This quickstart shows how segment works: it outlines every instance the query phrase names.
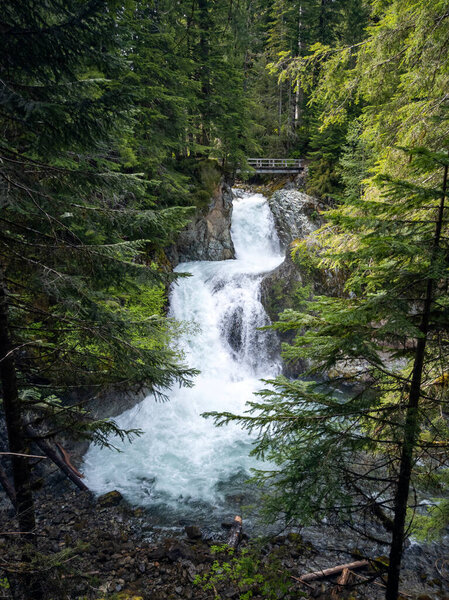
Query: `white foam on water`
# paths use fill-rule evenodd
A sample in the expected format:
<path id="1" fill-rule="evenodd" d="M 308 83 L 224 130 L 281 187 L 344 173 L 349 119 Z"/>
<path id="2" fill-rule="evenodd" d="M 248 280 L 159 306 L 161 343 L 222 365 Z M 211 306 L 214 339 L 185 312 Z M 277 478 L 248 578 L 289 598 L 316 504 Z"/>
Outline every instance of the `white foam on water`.
<path id="1" fill-rule="evenodd" d="M 91 446 L 85 456 L 84 469 L 87 485 L 98 494 L 117 488 L 130 502 L 146 506 L 161 504 L 178 506 L 196 502 L 219 505 L 223 498 L 222 484 L 239 474 L 246 476 L 256 460 L 248 456 L 252 443 L 248 434 L 235 424 L 216 429 L 211 419 L 205 419 L 200 415 L 207 411 L 228 411 L 242 414 L 255 391 L 261 388 L 260 378 L 279 374 L 280 367 L 275 336 L 269 332 L 260 332 L 257 328 L 268 324 L 269 320 L 260 301 L 260 283 L 264 274 L 279 265 L 283 260 L 271 213 L 263 195 L 244 193 L 234 203 L 231 233 L 236 251 L 236 259 L 217 262 L 200 261 L 179 264 L 175 271 L 192 273 L 191 277 L 181 279 L 173 286 L 170 296 L 170 315 L 176 320 L 194 323 L 196 327 L 185 333 L 179 343 L 189 365 L 201 371 L 193 387 L 168 390 L 169 402 L 157 403 L 152 395 L 115 419 L 121 428 L 141 428 L 144 434 L 132 442 L 113 442 L 122 452 Z"/>

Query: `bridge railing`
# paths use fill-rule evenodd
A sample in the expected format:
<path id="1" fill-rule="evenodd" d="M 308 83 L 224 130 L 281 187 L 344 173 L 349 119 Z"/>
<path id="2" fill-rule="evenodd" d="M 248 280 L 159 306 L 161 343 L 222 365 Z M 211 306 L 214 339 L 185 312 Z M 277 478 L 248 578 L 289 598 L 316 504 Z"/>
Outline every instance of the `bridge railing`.
<path id="1" fill-rule="evenodd" d="M 255 169 L 286 169 L 297 170 L 301 168 L 302 164 L 301 159 L 279 158 L 247 158 L 247 162 L 249 166 Z"/>

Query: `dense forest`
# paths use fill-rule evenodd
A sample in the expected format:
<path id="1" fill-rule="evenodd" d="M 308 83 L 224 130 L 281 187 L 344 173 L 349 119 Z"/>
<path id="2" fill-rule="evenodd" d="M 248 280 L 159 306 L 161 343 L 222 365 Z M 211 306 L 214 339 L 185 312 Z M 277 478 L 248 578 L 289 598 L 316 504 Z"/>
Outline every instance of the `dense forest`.
<path id="1" fill-rule="evenodd" d="M 448 528 L 449 235 L 447 201 L 449 158 L 449 2 L 438 0 L 98 0 L 3 0 L 0 13 L 0 249 L 0 483 L 4 493 L 0 532 L 0 596 L 17 600 L 49 598 L 153 598 L 138 591 L 100 590 L 101 582 L 77 589 L 77 574 L 67 574 L 66 563 L 87 551 L 79 545 L 47 546 L 40 520 L 43 490 L 54 495 L 53 513 L 64 515 L 59 489 L 41 463 L 52 456 L 78 487 L 87 489 L 65 451 L 55 452 L 59 440 L 110 446 L 113 439 L 132 440 L 142 432 L 90 412 L 91 402 L 106 402 L 111 395 L 143 393 L 165 401 L 172 387 L 192 388 L 198 373 L 177 342 L 194 325 L 174 320 L 168 313 L 168 289 L 190 275 L 173 267 L 170 249 L 184 228 L 205 213 L 223 185 L 265 185 L 264 191 L 286 184 L 255 176 L 248 157 L 300 158 L 305 168 L 300 190 L 314 201 L 314 233 L 289 245 L 289 258 L 301 273 L 301 284 L 269 330 L 281 335 L 284 364 L 303 364 L 302 372 L 269 378 L 242 413 L 229 409 L 208 411 L 217 426 L 235 423 L 255 437 L 252 454 L 269 465 L 254 472 L 265 519 L 293 528 L 329 522 L 350 528 L 357 536 L 388 541 L 388 554 L 364 577 L 388 600 L 404 597 L 445 598 L 443 587 L 433 596 L 401 592 L 401 567 L 408 539 L 442 539 Z M 200 581 L 205 597 L 217 598 L 224 578 L 242 583 L 234 598 L 373 598 L 371 589 L 340 579 L 336 588 L 319 592 L 300 580 L 277 583 L 260 566 L 260 554 L 244 551 L 240 558 L 220 559 Z M 339 280 L 334 290 L 315 282 Z M 357 366 L 343 377 L 342 364 Z M 345 396 L 334 393 L 344 383 Z"/>

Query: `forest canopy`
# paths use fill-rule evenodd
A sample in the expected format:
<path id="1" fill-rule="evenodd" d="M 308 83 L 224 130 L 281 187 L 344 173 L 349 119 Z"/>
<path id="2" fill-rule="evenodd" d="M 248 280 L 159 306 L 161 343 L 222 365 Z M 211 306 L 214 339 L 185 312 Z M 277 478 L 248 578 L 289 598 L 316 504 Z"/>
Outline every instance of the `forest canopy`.
<path id="1" fill-rule="evenodd" d="M 197 373 L 175 344 L 182 326 L 167 316 L 167 290 L 182 274 L 174 273 L 167 250 L 192 218 L 205 213 L 220 184 L 253 175 L 246 159 L 252 156 L 302 158 L 307 173 L 303 191 L 319 200 L 319 228 L 310 240 L 294 242 L 290 257 L 305 274 L 293 308 L 282 313 L 273 328 L 290 336 L 283 348 L 284 361 L 304 361 L 308 368 L 301 378 L 277 377 L 251 402 L 248 414 L 212 413 L 219 425 L 233 421 L 258 434 L 254 454 L 276 463 L 276 471 L 259 471 L 254 478 L 265 490 L 265 513 L 297 526 L 332 518 L 362 533 L 356 513 L 380 523 L 390 546 L 386 599 L 397 600 L 404 542 L 411 529 L 421 535 L 446 531 L 449 515 L 447 495 L 449 304 L 447 181 L 449 165 L 449 60 L 449 9 L 444 0 L 125 0 L 3 0 L 0 21 L 0 366 L 2 419 L 6 433 L 0 465 L 0 481 L 14 508 L 22 541 L 19 569 L 6 571 L 14 598 L 43 598 L 45 592 L 38 572 L 28 568 L 36 552 L 35 479 L 29 453 L 61 435 L 108 445 L 111 434 L 133 437 L 138 430 L 121 431 L 114 421 L 91 417 L 88 402 L 106 391 L 145 390 L 162 400 L 173 385 L 191 386 Z M 342 380 L 339 368 L 343 362 L 358 363 L 355 392 L 343 401 L 333 393 Z M 343 293 L 313 293 L 313 276 L 339 275 Z M 434 493 L 437 497 L 431 509 L 416 513 L 416 499 Z"/>

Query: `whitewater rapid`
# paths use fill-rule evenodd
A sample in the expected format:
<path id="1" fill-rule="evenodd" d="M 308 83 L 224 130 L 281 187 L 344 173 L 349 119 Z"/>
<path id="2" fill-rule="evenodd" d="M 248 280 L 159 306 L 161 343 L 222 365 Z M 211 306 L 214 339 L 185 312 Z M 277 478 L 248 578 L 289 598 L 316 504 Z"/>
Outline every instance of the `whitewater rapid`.
<path id="1" fill-rule="evenodd" d="M 261 388 L 260 378 L 273 377 L 280 372 L 279 350 L 275 334 L 257 329 L 268 324 L 269 320 L 260 301 L 260 284 L 264 274 L 279 265 L 283 259 L 272 216 L 265 197 L 259 194 L 239 192 L 234 199 L 231 232 L 237 259 L 217 262 L 198 261 L 179 264 L 175 271 L 191 273 L 191 277 L 180 279 L 172 288 L 170 295 L 170 314 L 175 320 L 192 324 L 179 343 L 189 365 L 201 370 L 194 387 L 168 390 L 169 402 L 159 403 L 151 395 L 115 419 L 123 429 L 140 428 L 144 434 L 130 443 L 113 440 L 121 452 L 91 446 L 85 456 L 84 467 L 87 485 L 98 494 L 117 489 L 131 502 L 138 505 L 183 513 L 193 510 L 222 507 L 231 490 L 238 491 L 256 463 L 249 455 L 252 443 L 248 434 L 236 425 L 216 428 L 211 420 L 200 416 L 207 411 L 228 411 L 241 414 L 254 392 Z"/>

